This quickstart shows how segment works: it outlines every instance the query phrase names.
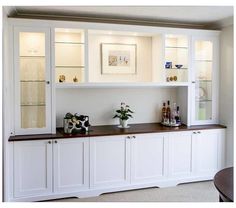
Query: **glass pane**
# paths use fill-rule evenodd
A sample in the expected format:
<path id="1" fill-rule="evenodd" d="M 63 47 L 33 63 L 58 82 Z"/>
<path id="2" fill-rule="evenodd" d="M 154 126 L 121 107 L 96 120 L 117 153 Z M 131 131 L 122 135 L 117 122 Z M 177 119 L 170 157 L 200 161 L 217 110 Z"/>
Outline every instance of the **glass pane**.
<path id="1" fill-rule="evenodd" d="M 21 112 L 21 128 L 42 128 L 46 127 L 46 118 L 45 89 L 45 33 L 25 32 L 20 32 L 19 42 L 20 60 L 20 76 Z"/>
<path id="2" fill-rule="evenodd" d="M 195 111 L 197 120 L 211 120 L 212 118 L 212 61 L 213 47 L 212 42 L 208 41 L 196 41 L 195 44 L 195 78 L 196 82 L 195 89 L 195 102 L 196 106 Z"/>

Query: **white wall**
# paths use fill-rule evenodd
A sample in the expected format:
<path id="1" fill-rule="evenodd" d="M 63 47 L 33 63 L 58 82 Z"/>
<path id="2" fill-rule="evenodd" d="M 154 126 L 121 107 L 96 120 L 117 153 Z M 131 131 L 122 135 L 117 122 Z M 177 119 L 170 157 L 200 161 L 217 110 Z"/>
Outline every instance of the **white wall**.
<path id="1" fill-rule="evenodd" d="M 233 164 L 233 153 L 234 149 L 233 140 L 234 140 L 233 133 L 233 116 L 234 108 L 233 110 L 234 103 L 233 105 L 234 95 L 233 91 L 234 89 L 233 78 L 234 64 L 233 45 L 234 47 L 233 40 L 233 26 L 229 26 L 222 29 L 220 42 L 221 41 L 221 60 L 220 83 L 220 99 L 219 103 L 220 109 L 220 123 L 225 125 L 227 126 L 226 135 L 226 165 L 228 166 L 232 166 Z"/>
<path id="2" fill-rule="evenodd" d="M 145 123 L 160 122 L 160 114 L 162 103 L 168 100 L 172 102 L 176 102 L 176 89 L 172 88 L 123 88 L 117 89 L 57 89 L 56 94 L 56 111 L 57 127 L 63 127 L 63 119 L 64 115 L 68 112 L 74 113 L 78 112 L 81 114 L 87 115 L 90 117 L 90 121 L 91 125 L 101 125 L 118 124 L 118 119 L 112 119 L 113 116 L 116 109 L 120 107 L 120 102 L 125 102 L 135 111 L 134 118 L 130 119 L 130 123 Z"/>

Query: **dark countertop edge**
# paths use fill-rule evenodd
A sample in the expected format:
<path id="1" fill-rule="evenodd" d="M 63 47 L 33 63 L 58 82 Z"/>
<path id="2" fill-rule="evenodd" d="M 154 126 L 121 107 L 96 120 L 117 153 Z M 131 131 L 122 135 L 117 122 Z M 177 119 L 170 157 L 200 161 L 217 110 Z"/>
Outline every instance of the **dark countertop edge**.
<path id="1" fill-rule="evenodd" d="M 56 134 L 48 134 L 26 135 L 21 135 L 13 136 L 9 137 L 8 141 L 10 142 L 15 141 L 20 141 L 41 140 L 62 139 L 69 138 L 92 137 L 107 136 L 123 135 L 136 134 L 157 133 L 175 132 L 184 131 L 204 130 L 217 129 L 222 129 L 227 128 L 226 126 L 218 124 L 200 125 L 195 125 L 191 126 L 181 125 L 181 127 L 165 127 L 163 126 L 159 123 L 146 123 L 144 124 L 130 124 L 131 128 L 127 129 L 117 129 L 117 125 L 113 125 L 93 126 L 90 128 L 94 129 L 88 133 L 84 134 L 64 134 L 63 132 L 63 128 L 57 128 L 57 130 Z M 134 130 L 134 128 L 139 126 L 141 127 L 145 126 L 149 128 L 150 126 L 152 129 L 141 130 L 139 129 Z M 101 129 L 106 129 L 106 128 L 110 129 L 106 132 L 106 130 L 96 132 L 96 130 Z"/>

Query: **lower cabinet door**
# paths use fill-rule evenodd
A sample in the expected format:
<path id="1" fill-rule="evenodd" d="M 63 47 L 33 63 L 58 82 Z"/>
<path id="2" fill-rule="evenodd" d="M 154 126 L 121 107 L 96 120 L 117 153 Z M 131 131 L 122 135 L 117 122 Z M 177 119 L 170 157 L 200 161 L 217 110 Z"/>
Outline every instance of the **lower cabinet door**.
<path id="1" fill-rule="evenodd" d="M 74 138 L 70 139 L 53 140 L 53 145 L 54 167 L 54 192 L 74 192 L 90 188 L 89 187 L 89 138 Z"/>
<path id="2" fill-rule="evenodd" d="M 165 153 L 164 147 L 165 143 L 164 134 L 139 134 L 134 136 L 131 140 L 132 140 L 131 149 L 131 181 L 132 183 L 136 183 L 153 182 L 159 179 L 163 178 L 165 170 L 164 169 L 164 162 L 166 158 Z"/>
<path id="3" fill-rule="evenodd" d="M 192 132 L 179 132 L 175 133 L 169 133 L 169 175 L 172 179 L 174 177 L 178 178 L 180 177 L 180 178 L 191 175 L 192 171 Z"/>
<path id="4" fill-rule="evenodd" d="M 14 188 L 14 197 L 28 197 L 32 196 L 45 195 L 52 192 L 52 140 L 38 140 L 36 141 L 20 141 L 14 142 L 13 148 L 14 154 L 13 152 L 14 161 L 13 170 L 14 180 L 13 184 Z"/>
<path id="5" fill-rule="evenodd" d="M 90 138 L 90 182 L 91 188 L 108 187 L 122 186 L 122 185 L 130 183 L 130 140 L 125 136 L 106 136 L 104 137 L 98 137 Z"/>
<path id="6" fill-rule="evenodd" d="M 224 131 L 215 129 L 213 130 L 208 130 L 198 131 L 194 134 L 193 138 L 194 146 L 193 152 L 194 151 L 193 157 L 194 161 L 194 167 L 196 174 L 201 175 L 210 175 L 214 176 L 215 173 L 224 166 Z"/>

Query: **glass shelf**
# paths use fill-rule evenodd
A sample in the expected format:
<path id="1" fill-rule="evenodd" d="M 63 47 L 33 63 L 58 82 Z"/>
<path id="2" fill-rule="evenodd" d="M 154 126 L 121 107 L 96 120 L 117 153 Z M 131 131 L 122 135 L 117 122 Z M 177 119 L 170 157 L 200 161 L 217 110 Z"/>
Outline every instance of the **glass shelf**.
<path id="1" fill-rule="evenodd" d="M 75 44 L 84 45 L 84 43 L 82 42 L 54 42 L 57 44 Z"/>
<path id="2" fill-rule="evenodd" d="M 45 82 L 45 80 L 20 80 L 20 82 Z"/>
<path id="3" fill-rule="evenodd" d="M 200 79 L 196 80 L 196 82 L 212 82 L 212 80 L 203 80 Z"/>
<path id="4" fill-rule="evenodd" d="M 86 67 L 84 66 L 68 66 L 64 65 L 66 66 L 62 65 L 64 66 L 54 66 L 57 68 L 82 68 L 82 69 Z"/>
<path id="5" fill-rule="evenodd" d="M 164 68 L 167 70 L 188 70 L 188 68 Z"/>
<path id="6" fill-rule="evenodd" d="M 188 49 L 188 47 L 174 46 L 165 46 L 166 49 Z"/>
<path id="7" fill-rule="evenodd" d="M 196 60 L 194 61 L 201 62 L 212 62 L 212 60 Z"/>
<path id="8" fill-rule="evenodd" d="M 45 58 L 45 56 L 38 56 L 29 55 L 25 56 L 20 56 L 20 58 Z"/>
<path id="9" fill-rule="evenodd" d="M 196 102 L 212 102 L 212 100 L 204 99 L 200 100 L 196 100 Z"/>
<path id="10" fill-rule="evenodd" d="M 46 104 L 44 103 L 40 103 L 38 104 L 22 104 L 20 105 L 25 107 L 26 106 L 46 106 Z"/>

